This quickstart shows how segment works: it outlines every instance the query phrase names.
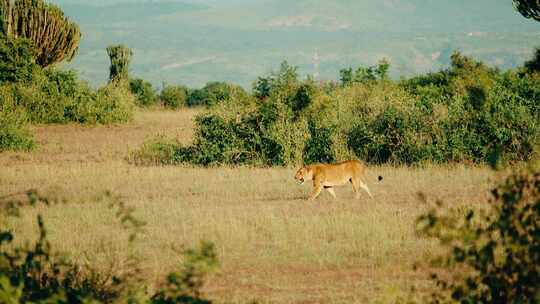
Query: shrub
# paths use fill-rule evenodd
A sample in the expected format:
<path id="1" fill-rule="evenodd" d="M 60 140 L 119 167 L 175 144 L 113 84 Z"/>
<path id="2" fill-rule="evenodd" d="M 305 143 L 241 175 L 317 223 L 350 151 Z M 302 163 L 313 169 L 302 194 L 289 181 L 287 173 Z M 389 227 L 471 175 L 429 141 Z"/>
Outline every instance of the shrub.
<path id="1" fill-rule="evenodd" d="M 91 104 L 91 108 L 90 112 L 87 112 L 85 118 L 87 122 L 107 124 L 120 122 L 121 123 L 130 121 L 132 119 L 135 103 L 135 97 L 126 86 L 120 85 L 116 85 L 113 83 L 99 89 L 97 92 L 95 101 Z"/>
<path id="2" fill-rule="evenodd" d="M 182 86 L 167 86 L 161 91 L 160 98 L 164 106 L 174 109 L 178 109 L 186 105 L 187 95 L 187 89 Z"/>
<path id="3" fill-rule="evenodd" d="M 154 105 L 158 103 L 159 99 L 154 90 L 151 83 L 139 78 L 135 79 L 130 79 L 129 85 L 131 93 L 135 95 L 137 101 L 137 105 L 146 107 Z"/>
<path id="4" fill-rule="evenodd" d="M 200 106 L 201 106 L 205 105 L 207 100 L 208 100 L 209 96 L 207 91 L 202 89 L 193 89 L 195 90 L 190 90 L 187 99 L 186 104 L 191 107 Z"/>
<path id="5" fill-rule="evenodd" d="M 67 96 L 63 95 L 61 91 L 62 89 L 53 81 L 49 81 L 49 79 L 45 73 L 35 73 L 31 84 L 17 83 L 15 87 L 16 89 L 17 103 L 25 109 L 29 115 L 30 120 L 35 123 L 66 123 L 65 110 L 72 105 L 73 100 Z"/>
<path id="6" fill-rule="evenodd" d="M 333 145 L 332 138 L 332 134 L 333 130 L 329 128 L 323 127 L 317 127 L 314 122 L 310 122 L 309 125 L 310 138 L 307 141 L 304 150 L 303 160 L 306 164 L 317 163 L 321 162 L 324 163 L 330 163 L 335 161 L 336 159 L 332 149 Z"/>
<path id="7" fill-rule="evenodd" d="M 246 95 L 247 93 L 239 86 L 223 82 L 208 82 L 203 88 L 191 90 L 188 95 L 187 102 L 186 102 L 188 106 L 213 106 L 217 104 L 221 103 L 229 99 L 233 96 Z"/>
<path id="8" fill-rule="evenodd" d="M 537 303 L 540 298 L 540 172 L 531 171 L 514 174 L 492 191 L 489 210 L 485 212 L 470 210 L 454 210 L 448 214 L 443 213 L 440 208 L 434 208 L 418 219 L 418 230 L 426 236 L 436 238 L 448 251 L 446 255 L 437 258 L 452 276 L 435 274 L 433 276 L 438 288 L 429 301 L 433 303 L 457 302 L 462 303 Z"/>
<path id="9" fill-rule="evenodd" d="M 390 62 L 386 59 L 381 59 L 377 65 L 368 67 L 358 67 L 354 72 L 352 68 L 341 69 L 339 73 L 342 86 L 346 86 L 351 85 L 357 83 L 367 84 L 372 83 L 378 80 L 388 80 L 388 71 L 390 67 Z"/>
<path id="10" fill-rule="evenodd" d="M 22 82 L 27 83 L 31 81 L 33 75 L 39 68 L 34 59 L 35 53 L 31 42 L 28 40 L 20 38 L 9 38 L 1 34 L 0 35 L 0 83 L 11 82 Z"/>
<path id="11" fill-rule="evenodd" d="M 386 62 L 367 70 L 351 71 L 351 82 L 339 87 L 318 85 L 310 79 L 299 81 L 296 69 L 284 62 L 279 71 L 258 79 L 253 88 L 253 96 L 247 96 L 239 90 L 231 90 L 228 97 L 209 108 L 196 122 L 195 140 L 185 157 L 194 157 L 188 162 L 200 165 L 231 164 L 292 165 L 304 162 L 328 162 L 357 157 L 370 163 L 416 164 L 450 162 L 488 162 L 493 152 L 500 151 L 504 164 L 529 160 L 540 145 L 540 109 L 537 100 L 540 96 L 539 85 L 540 75 L 514 72 L 502 73 L 457 52 L 452 55 L 451 68 L 396 83 L 386 78 L 388 67 Z M 210 92 L 202 89 L 189 95 L 203 94 L 207 101 Z M 346 70 L 342 76 L 348 78 Z"/>
<path id="12" fill-rule="evenodd" d="M 180 143 L 178 141 L 161 136 L 150 139 L 144 142 L 141 148 L 131 151 L 127 159 L 129 162 L 138 165 L 174 165 L 192 161 L 193 157 L 193 152 L 191 148 L 185 147 Z"/>
<path id="13" fill-rule="evenodd" d="M 536 73 L 540 72 L 540 48 L 536 48 L 534 52 L 533 58 L 532 58 L 524 63 L 524 66 L 528 73 Z"/>
<path id="14" fill-rule="evenodd" d="M 203 104 L 207 106 L 213 106 L 224 101 L 228 100 L 234 96 L 245 95 L 246 93 L 242 87 L 235 85 L 223 82 L 209 82 L 201 89 L 206 93 L 200 94 L 206 98 L 198 101 L 199 104 Z"/>
<path id="15" fill-rule="evenodd" d="M 132 118 L 135 99 L 128 89 L 121 85 L 110 84 L 96 91 L 92 90 L 87 83 L 78 81 L 76 72 L 48 69 L 33 75 L 33 80 L 30 84 L 18 83 L 13 85 L 13 93 L 16 105 L 28 113 L 29 121 L 36 123 L 66 123 L 70 122 L 93 123 L 102 123 L 127 122 Z"/>
<path id="16" fill-rule="evenodd" d="M 15 99 L 13 95 L 12 88 L 9 86 L 1 86 L 0 89 L 0 152 L 7 150 L 31 150 L 35 145 L 32 137 L 27 129 L 27 116 L 25 111 L 15 105 Z"/>
<path id="17" fill-rule="evenodd" d="M 203 89 L 207 92 L 207 99 L 203 101 L 203 104 L 210 106 L 214 105 L 230 98 L 231 94 L 232 86 L 226 83 L 220 82 L 211 82 L 207 83 Z"/>

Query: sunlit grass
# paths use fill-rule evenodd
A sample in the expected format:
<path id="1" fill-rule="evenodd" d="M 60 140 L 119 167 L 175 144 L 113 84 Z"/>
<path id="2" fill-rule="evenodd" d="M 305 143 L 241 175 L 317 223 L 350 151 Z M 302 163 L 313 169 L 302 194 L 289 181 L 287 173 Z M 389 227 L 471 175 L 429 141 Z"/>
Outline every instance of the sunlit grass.
<path id="1" fill-rule="evenodd" d="M 223 267 L 221 274 L 210 280 L 207 290 L 210 296 L 221 301 L 242 302 L 255 298 L 264 302 L 322 302 L 329 303 L 387 301 L 406 292 L 411 285 L 423 287 L 428 286 L 426 274 L 413 271 L 413 263 L 424 258 L 436 248 L 434 243 L 418 238 L 414 231 L 415 218 L 426 208 L 417 198 L 417 192 L 424 192 L 431 200 L 442 199 L 449 204 L 463 204 L 485 201 L 490 184 L 490 171 L 482 168 L 458 166 L 415 168 L 372 167 L 368 173 L 368 182 L 375 198 L 370 200 L 366 195 L 356 201 L 350 187 L 337 188 L 337 201 L 324 192 L 314 203 L 303 200 L 311 190 L 309 185 L 299 186 L 293 179 L 294 168 L 246 168 L 140 167 L 129 165 L 124 159 L 130 149 L 135 148 L 149 136 L 162 133 L 188 143 L 192 133 L 191 119 L 197 110 L 179 112 L 163 111 L 139 112 L 133 124 L 108 127 L 52 126 L 36 127 L 41 148 L 32 153 L 10 153 L 0 155 L 0 196 L 33 188 L 62 197 L 75 203 L 42 209 L 54 247 L 80 260 L 99 261 L 104 264 L 121 263 L 130 250 L 126 242 L 128 233 L 122 229 L 106 201 L 99 200 L 101 195 L 108 189 L 136 208 L 136 216 L 147 222 L 144 234 L 140 236 L 133 249 L 140 258 L 145 275 L 150 284 L 179 264 L 179 256 L 175 248 L 193 245 L 203 239 L 215 242 Z M 36 231 L 32 223 L 35 211 L 28 211 L 20 220 L 12 223 L 15 232 L 29 237 Z M 377 182 L 377 175 L 384 175 L 384 181 Z"/>

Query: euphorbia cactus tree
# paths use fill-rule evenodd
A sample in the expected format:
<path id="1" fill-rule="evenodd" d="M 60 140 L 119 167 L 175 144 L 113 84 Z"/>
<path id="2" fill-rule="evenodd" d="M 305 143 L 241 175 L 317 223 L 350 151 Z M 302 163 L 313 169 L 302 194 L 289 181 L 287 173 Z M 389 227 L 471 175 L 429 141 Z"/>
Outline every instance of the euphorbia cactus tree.
<path id="1" fill-rule="evenodd" d="M 36 63 L 44 67 L 66 60 L 70 60 L 76 55 L 81 37 L 81 33 L 78 25 L 65 16 L 61 9 L 57 6 L 40 0 L 0 0 L 0 33 L 11 38 L 25 38 L 31 41 L 35 48 Z"/>

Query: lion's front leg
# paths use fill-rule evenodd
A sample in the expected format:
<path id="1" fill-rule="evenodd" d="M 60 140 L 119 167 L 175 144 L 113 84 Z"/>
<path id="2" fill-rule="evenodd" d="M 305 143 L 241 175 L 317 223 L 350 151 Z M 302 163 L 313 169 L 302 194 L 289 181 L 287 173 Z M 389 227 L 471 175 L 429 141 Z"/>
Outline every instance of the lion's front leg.
<path id="1" fill-rule="evenodd" d="M 323 187 L 321 182 L 317 180 L 314 180 L 313 183 L 314 188 L 311 195 L 310 196 L 308 200 L 314 200 L 318 197 L 321 192 Z"/>

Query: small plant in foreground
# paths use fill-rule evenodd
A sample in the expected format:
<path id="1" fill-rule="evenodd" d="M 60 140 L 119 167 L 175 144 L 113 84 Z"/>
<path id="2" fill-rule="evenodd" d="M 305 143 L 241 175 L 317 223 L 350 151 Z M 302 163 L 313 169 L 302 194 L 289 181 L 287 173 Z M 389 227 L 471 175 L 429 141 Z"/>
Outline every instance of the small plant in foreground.
<path id="1" fill-rule="evenodd" d="M 439 288 L 432 295 L 428 302 L 435 303 L 538 303 L 540 299 L 540 171 L 527 171 L 510 176 L 504 183 L 493 190 L 490 202 L 490 209 L 480 213 L 472 210 L 454 209 L 450 214 L 441 212 L 441 207 L 434 208 L 418 219 L 419 230 L 423 235 L 437 239 L 448 250 L 447 254 L 438 258 L 447 271 L 433 274 L 433 278 Z"/>
<path id="2" fill-rule="evenodd" d="M 42 196 L 36 190 L 0 197 L 0 269 L 0 303 L 145 303 L 149 304 L 160 303 L 212 303 L 202 297 L 201 289 L 204 285 L 205 277 L 218 267 L 217 255 L 212 244 L 203 242 L 198 249 L 187 250 L 183 252 L 185 258 L 180 271 L 169 274 L 165 285 L 157 290 L 154 295 L 141 295 L 140 290 L 147 290 L 147 286 L 142 285 L 141 272 L 136 258 L 132 258 L 128 267 L 118 270 L 118 265 L 113 265 L 106 271 L 100 270 L 100 265 L 78 264 L 54 251 L 48 239 L 43 218 L 40 214 L 37 215 L 38 235 L 37 241 L 20 246 L 15 240 L 15 235 L 9 230 L 4 228 L 5 220 L 9 217 L 18 216 L 25 208 L 41 205 L 49 206 L 54 204 L 67 202 Z M 129 243 L 133 242 L 145 223 L 133 217 L 134 209 L 126 205 L 117 197 L 107 193 L 104 197 L 110 201 L 110 207 L 114 210 L 123 227 L 130 231 Z"/>

